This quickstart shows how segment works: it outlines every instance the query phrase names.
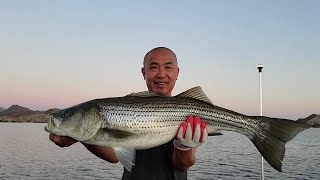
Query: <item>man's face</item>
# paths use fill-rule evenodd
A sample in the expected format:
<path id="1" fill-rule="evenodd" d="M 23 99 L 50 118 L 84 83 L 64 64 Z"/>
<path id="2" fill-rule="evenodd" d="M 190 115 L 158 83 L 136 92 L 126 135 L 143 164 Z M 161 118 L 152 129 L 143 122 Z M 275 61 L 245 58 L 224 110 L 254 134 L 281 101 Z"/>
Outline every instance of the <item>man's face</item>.
<path id="1" fill-rule="evenodd" d="M 168 50 L 163 49 L 153 52 L 151 52 L 147 57 L 144 63 L 144 67 L 142 69 L 142 73 L 146 82 L 149 91 L 165 96 L 171 96 L 171 93 L 175 85 L 175 83 L 178 77 L 179 71 L 179 69 L 177 63 L 176 57 L 172 52 Z"/>

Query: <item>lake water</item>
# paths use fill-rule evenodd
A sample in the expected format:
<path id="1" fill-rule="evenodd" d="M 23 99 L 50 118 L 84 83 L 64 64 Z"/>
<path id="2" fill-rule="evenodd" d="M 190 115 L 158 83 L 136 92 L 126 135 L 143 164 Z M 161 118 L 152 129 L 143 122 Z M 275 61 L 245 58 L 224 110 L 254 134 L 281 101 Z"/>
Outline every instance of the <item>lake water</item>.
<path id="1" fill-rule="evenodd" d="M 123 167 L 119 164 L 110 164 L 96 157 L 87 150 L 84 146 L 79 143 L 67 148 L 61 148 L 57 146 L 48 139 L 48 133 L 44 131 L 45 124 L 21 123 L 0 123 L 0 179 L 121 179 Z M 188 173 L 189 179 L 260 179 L 260 164 L 261 156 L 248 138 L 237 133 L 225 132 L 223 136 L 209 137 L 208 142 L 199 148 L 197 152 L 197 161 Z M 301 133 L 293 140 L 286 144 L 286 154 L 283 164 L 282 173 L 278 172 L 265 162 L 265 179 L 320 179 L 320 129 L 310 129 Z"/>

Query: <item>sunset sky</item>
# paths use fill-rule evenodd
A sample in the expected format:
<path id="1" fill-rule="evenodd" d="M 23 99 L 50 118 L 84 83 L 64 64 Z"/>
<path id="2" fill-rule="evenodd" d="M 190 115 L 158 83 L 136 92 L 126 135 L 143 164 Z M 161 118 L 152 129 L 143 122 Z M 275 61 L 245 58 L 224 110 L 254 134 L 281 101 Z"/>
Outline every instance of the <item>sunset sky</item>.
<path id="1" fill-rule="evenodd" d="M 256 65 L 262 63 L 264 67 L 262 75 L 264 115 L 268 116 L 297 119 L 315 113 L 320 115 L 320 1 L 314 0 L 303 1 L 299 0 L 267 1 L 244 0 L 240 1 L 213 1 L 209 0 L 197 1 L 92 1 L 71 0 L 67 1 L 5 0 L 0 2 L 0 107 L 6 108 L 16 104 L 35 110 L 46 110 L 50 108 L 65 108 L 91 99 L 116 96 L 123 96 L 129 93 L 146 90 L 146 86 L 140 71 L 144 54 L 154 47 L 165 46 L 171 49 L 177 54 L 180 70 L 180 75 L 173 94 L 177 94 L 197 85 L 201 86 L 209 98 L 217 105 L 249 115 L 259 115 L 259 75 Z"/>

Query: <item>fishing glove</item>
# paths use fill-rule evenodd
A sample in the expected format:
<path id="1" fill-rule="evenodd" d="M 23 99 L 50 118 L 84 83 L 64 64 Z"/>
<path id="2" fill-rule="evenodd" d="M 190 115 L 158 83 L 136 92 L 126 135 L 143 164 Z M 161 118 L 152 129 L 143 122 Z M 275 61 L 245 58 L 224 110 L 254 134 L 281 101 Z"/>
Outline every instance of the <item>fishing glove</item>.
<path id="1" fill-rule="evenodd" d="M 189 116 L 186 121 L 182 122 L 180 125 L 173 143 L 174 145 L 177 149 L 185 151 L 190 149 L 193 147 L 197 147 L 199 146 L 206 141 L 208 137 L 207 126 L 205 122 L 201 121 L 200 117 L 196 115 L 194 119 L 192 116 Z"/>

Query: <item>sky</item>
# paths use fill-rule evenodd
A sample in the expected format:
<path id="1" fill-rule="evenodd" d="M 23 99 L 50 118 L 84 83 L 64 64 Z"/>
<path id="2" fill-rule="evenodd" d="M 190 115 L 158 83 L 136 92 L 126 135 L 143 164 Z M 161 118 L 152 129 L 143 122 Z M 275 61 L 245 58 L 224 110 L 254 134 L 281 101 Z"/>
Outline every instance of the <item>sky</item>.
<path id="1" fill-rule="evenodd" d="M 267 116 L 292 119 L 302 118 L 314 113 L 320 115 L 320 1 L 314 0 L 302 1 L 298 0 L 268 1 L 245 0 L 215 1 L 210 0 L 194 1 L 189 0 L 181 1 L 104 1 L 100 0 L 90 1 L 79 0 L 57 1 L 29 0 L 1 0 L 0 8 L 0 107 L 8 108 L 12 105 L 17 104 L 33 110 L 46 110 L 50 108 L 64 108 L 93 99 L 99 98 L 123 96 L 130 93 L 147 90 L 141 71 L 143 56 L 154 47 L 164 46 L 170 48 L 176 53 L 181 71 L 174 91 L 174 95 L 196 86 L 201 86 L 208 97 L 217 105 L 248 115 L 259 115 L 259 75 L 256 64 L 264 64 L 262 75 L 263 115 Z"/>

